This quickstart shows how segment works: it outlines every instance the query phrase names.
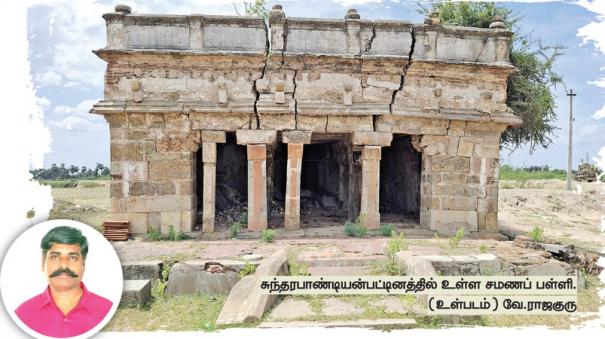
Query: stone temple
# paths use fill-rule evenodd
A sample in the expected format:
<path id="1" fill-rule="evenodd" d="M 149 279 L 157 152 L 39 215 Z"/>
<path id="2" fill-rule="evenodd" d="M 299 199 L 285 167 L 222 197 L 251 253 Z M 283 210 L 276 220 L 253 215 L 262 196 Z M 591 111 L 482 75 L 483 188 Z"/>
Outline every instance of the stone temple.
<path id="1" fill-rule="evenodd" d="M 273 228 L 297 229 L 358 219 L 369 229 L 376 229 L 381 223 L 408 224 L 448 234 L 460 227 L 471 232 L 497 232 L 499 139 L 506 128 L 522 123 L 506 105 L 507 79 L 515 70 L 509 60 L 510 32 L 496 19 L 489 29 L 443 26 L 433 14 L 422 25 L 401 21 L 364 21 L 355 10 L 349 10 L 343 19 L 289 18 L 279 5 L 274 6 L 267 21 L 260 17 L 199 15 L 152 15 L 131 13 L 129 6 L 117 5 L 114 13 L 103 14 L 107 27 L 107 46 L 93 52 L 106 62 L 104 98 L 93 106 L 90 113 L 104 115 L 110 130 L 112 219 L 130 220 L 132 233 L 146 233 L 150 227 L 165 232 L 172 225 L 176 230 L 212 232 L 223 230 L 240 217 L 251 231 Z"/>

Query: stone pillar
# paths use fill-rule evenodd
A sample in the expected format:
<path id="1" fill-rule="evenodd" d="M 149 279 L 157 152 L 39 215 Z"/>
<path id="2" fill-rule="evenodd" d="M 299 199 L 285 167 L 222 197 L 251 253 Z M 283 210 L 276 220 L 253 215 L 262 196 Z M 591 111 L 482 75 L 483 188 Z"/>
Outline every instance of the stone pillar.
<path id="1" fill-rule="evenodd" d="M 362 145 L 361 163 L 361 192 L 360 219 L 363 225 L 369 229 L 377 229 L 380 225 L 379 202 L 380 172 L 380 167 L 381 151 L 383 146 L 390 146 L 392 139 L 392 133 L 372 132 L 354 132 L 352 138 L 353 145 Z"/>
<path id="2" fill-rule="evenodd" d="M 285 229 L 296 229 L 300 228 L 300 194 L 302 161 L 304 144 L 310 144 L 311 135 L 311 131 L 284 131 L 282 134 L 282 142 L 288 144 L 287 176 L 286 183 L 285 209 L 284 222 Z"/>
<path id="3" fill-rule="evenodd" d="M 349 154 L 348 160 L 349 164 L 348 169 L 349 167 L 348 192 L 349 194 L 347 210 L 348 212 L 348 219 L 353 221 L 359 216 L 361 195 L 360 197 L 360 188 L 361 182 L 360 178 L 361 174 L 361 165 L 360 161 L 361 157 L 361 153 L 357 148 L 353 147 Z"/>
<path id="4" fill-rule="evenodd" d="M 215 214 L 215 206 L 216 202 L 215 198 L 216 188 L 216 181 L 217 143 L 224 143 L 226 140 L 226 136 L 224 131 L 202 131 L 201 135 L 202 141 L 203 182 L 202 209 L 203 218 L 202 219 L 202 228 L 203 232 L 214 232 Z"/>
<path id="5" fill-rule="evenodd" d="M 248 171 L 248 229 L 255 231 L 267 229 L 267 188 L 266 165 L 266 144 L 247 144 Z"/>
<path id="6" fill-rule="evenodd" d="M 236 130 L 237 144 L 247 145 L 248 173 L 248 229 L 254 231 L 259 231 L 267 228 L 267 181 L 266 170 L 267 144 L 271 144 L 275 142 L 276 138 L 276 130 Z"/>
<path id="7" fill-rule="evenodd" d="M 361 202 L 360 209 L 360 219 L 363 225 L 369 229 L 377 229 L 380 223 L 379 204 L 380 167 L 381 151 L 381 146 L 364 146 L 362 149 L 362 164 L 361 168 L 362 172 Z"/>

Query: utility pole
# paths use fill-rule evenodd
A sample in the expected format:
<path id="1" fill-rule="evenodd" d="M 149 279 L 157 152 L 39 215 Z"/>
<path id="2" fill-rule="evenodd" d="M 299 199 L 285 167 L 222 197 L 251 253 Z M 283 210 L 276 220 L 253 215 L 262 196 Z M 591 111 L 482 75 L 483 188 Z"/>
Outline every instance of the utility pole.
<path id="1" fill-rule="evenodd" d="M 572 190 L 572 145 L 573 115 L 573 97 L 577 95 L 577 94 L 573 92 L 573 89 L 570 89 L 569 93 L 565 94 L 569 97 L 570 102 L 569 105 L 570 112 L 569 117 L 569 131 L 568 154 L 568 161 L 567 182 L 567 190 Z"/>

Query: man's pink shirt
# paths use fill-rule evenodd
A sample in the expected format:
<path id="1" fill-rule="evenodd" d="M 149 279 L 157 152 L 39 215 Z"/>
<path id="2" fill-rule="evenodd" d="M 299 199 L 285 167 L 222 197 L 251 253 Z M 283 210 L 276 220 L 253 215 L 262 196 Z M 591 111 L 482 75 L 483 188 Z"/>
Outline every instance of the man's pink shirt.
<path id="1" fill-rule="evenodd" d="M 71 337 L 82 334 L 93 328 L 103 320 L 112 306 L 112 302 L 87 290 L 83 283 L 80 284 L 83 292 L 79 303 L 66 315 L 57 307 L 52 297 L 49 285 L 44 292 L 24 302 L 17 308 L 15 312 L 20 319 L 30 328 L 39 333 L 47 336 L 60 338 Z"/>

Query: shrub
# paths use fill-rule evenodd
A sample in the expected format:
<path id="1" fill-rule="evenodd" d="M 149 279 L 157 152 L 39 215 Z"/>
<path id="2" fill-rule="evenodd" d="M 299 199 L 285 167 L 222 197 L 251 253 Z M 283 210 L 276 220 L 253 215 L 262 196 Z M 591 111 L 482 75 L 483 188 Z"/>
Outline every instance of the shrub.
<path id="1" fill-rule="evenodd" d="M 190 239 L 190 237 L 182 231 L 180 231 L 176 232 L 173 225 L 170 225 L 169 228 L 167 239 L 167 240 L 174 241 L 178 241 L 183 240 Z"/>
<path id="2" fill-rule="evenodd" d="M 541 228 L 537 226 L 533 226 L 535 227 L 529 232 L 528 233 L 528 237 L 534 242 L 543 242 L 544 238 L 543 239 L 544 230 Z"/>
<path id="3" fill-rule="evenodd" d="M 268 243 L 273 242 L 275 237 L 275 231 L 271 229 L 266 229 L 261 232 L 261 240 Z"/>
<path id="4" fill-rule="evenodd" d="M 310 274 L 308 270 L 308 265 L 306 264 L 300 263 L 296 260 L 294 256 L 289 256 L 288 259 L 288 264 L 289 272 L 291 276 L 309 276 Z"/>
<path id="5" fill-rule="evenodd" d="M 244 213 L 241 213 L 238 221 L 241 225 L 240 226 L 246 227 L 248 220 L 247 213 L 243 212 Z"/>
<path id="6" fill-rule="evenodd" d="M 395 231 L 395 227 L 391 224 L 380 224 L 379 231 L 380 234 L 384 236 L 391 236 Z"/>
<path id="7" fill-rule="evenodd" d="M 148 227 L 147 234 L 148 239 L 152 241 L 158 241 L 162 240 L 162 235 L 160 231 L 151 227 Z"/>
<path id="8" fill-rule="evenodd" d="M 256 266 L 247 261 L 244 263 L 244 267 L 240 270 L 239 274 L 242 278 L 246 276 L 254 274 L 255 270 L 256 270 Z"/>
<path id="9" fill-rule="evenodd" d="M 235 239 L 239 233 L 242 227 L 240 222 L 238 221 L 233 223 L 232 224 L 229 228 L 229 238 L 231 239 Z"/>
<path id="10" fill-rule="evenodd" d="M 460 242 L 464 236 L 464 227 L 460 227 L 456 232 L 455 235 L 450 238 L 449 241 L 450 245 L 452 248 L 456 248 L 458 247 Z"/>
<path id="11" fill-rule="evenodd" d="M 385 264 L 385 270 L 388 275 L 397 276 L 406 274 L 405 273 L 404 269 L 397 264 L 395 256 L 397 252 L 402 250 L 406 250 L 408 246 L 404 236 L 403 232 L 401 232 L 398 237 L 394 232 L 387 243 L 385 250 L 386 261 Z"/>
<path id="12" fill-rule="evenodd" d="M 482 253 L 486 253 L 488 250 L 488 246 L 485 244 L 481 244 L 479 248 L 480 252 Z"/>
<path id="13" fill-rule="evenodd" d="M 363 237 L 367 235 L 367 229 L 363 226 L 359 220 L 358 218 L 355 222 L 347 221 L 344 226 L 344 229 L 345 235 L 352 237 Z"/>

